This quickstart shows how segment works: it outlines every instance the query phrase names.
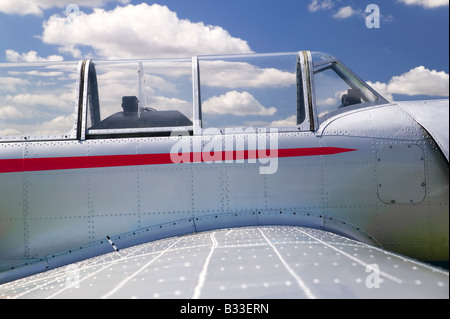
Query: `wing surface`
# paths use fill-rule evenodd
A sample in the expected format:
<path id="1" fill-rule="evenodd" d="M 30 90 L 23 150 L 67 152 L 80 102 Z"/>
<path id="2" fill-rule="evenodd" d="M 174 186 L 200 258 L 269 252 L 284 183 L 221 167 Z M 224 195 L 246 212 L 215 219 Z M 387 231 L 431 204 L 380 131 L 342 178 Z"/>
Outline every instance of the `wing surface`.
<path id="1" fill-rule="evenodd" d="M 25 278 L 0 285 L 0 298 L 148 298 L 220 299 L 310 298 L 449 298 L 449 273 L 441 269 L 346 238 L 326 231 L 308 228 L 288 226 L 258 226 L 216 230 L 150 242 L 106 254 Z"/>

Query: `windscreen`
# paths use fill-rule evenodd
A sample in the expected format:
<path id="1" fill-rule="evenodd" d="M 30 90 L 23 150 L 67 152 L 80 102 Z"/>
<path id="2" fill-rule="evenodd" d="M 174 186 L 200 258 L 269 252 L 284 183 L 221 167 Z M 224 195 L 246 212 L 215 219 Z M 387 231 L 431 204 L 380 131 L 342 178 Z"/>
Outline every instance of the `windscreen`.
<path id="1" fill-rule="evenodd" d="M 314 75 L 315 95 L 316 107 L 319 119 L 327 118 L 348 107 L 353 106 L 369 106 L 387 102 L 377 93 L 340 62 L 332 57 L 325 54 L 316 53 L 312 54 L 314 66 Z"/>

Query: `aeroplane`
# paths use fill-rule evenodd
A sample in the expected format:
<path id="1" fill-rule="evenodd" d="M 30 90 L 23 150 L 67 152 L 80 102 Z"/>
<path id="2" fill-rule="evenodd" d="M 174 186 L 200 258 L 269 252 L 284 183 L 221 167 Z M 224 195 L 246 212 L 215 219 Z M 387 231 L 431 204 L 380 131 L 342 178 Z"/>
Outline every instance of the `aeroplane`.
<path id="1" fill-rule="evenodd" d="M 0 298 L 423 298 L 449 298 L 448 264 L 449 256 L 449 100 L 389 102 L 339 60 L 322 52 L 301 51 L 285 53 L 196 56 L 184 59 L 151 59 L 0 64 L 0 253 Z M 228 305 L 216 311 L 266 311 L 265 305 Z M 214 310 L 187 305 L 179 312 L 196 313 Z"/>

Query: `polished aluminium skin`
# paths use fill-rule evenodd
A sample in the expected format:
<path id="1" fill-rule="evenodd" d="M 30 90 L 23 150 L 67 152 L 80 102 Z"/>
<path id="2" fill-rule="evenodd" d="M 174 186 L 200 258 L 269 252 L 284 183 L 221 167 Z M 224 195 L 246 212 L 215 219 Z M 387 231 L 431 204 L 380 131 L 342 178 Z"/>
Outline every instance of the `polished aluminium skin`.
<path id="1" fill-rule="evenodd" d="M 19 299 L 92 299 L 179 299 L 178 303 L 171 301 L 170 307 L 158 306 L 165 309 L 167 315 L 173 317 L 181 314 L 198 312 L 201 308 L 186 310 L 187 305 L 204 307 L 204 301 L 195 299 L 216 299 L 209 304 L 215 307 L 214 314 L 227 313 L 225 304 L 240 304 L 237 312 L 234 305 L 228 313 L 257 313 L 263 308 L 267 313 L 280 315 L 280 308 L 274 308 L 270 298 L 282 299 L 391 298 L 449 299 L 448 272 L 421 262 L 341 236 L 323 230 L 294 226 L 250 226 L 214 230 L 148 242 L 97 256 L 82 261 L 0 285 L 0 298 Z"/>
<path id="2" fill-rule="evenodd" d="M 179 235 L 232 227 L 275 225 L 289 225 L 321 229 L 420 260 L 433 262 L 448 261 L 449 196 L 448 189 L 448 100 L 390 103 L 369 87 L 350 87 L 374 96 L 372 100 L 349 105 L 320 116 L 316 96 L 316 74 L 338 64 L 338 74 L 354 84 L 360 79 L 332 56 L 315 63 L 311 52 L 303 51 L 297 54 L 297 121 L 293 126 L 267 127 L 250 130 L 208 128 L 205 122 L 201 98 L 201 57 L 192 57 L 192 82 L 193 98 L 192 125 L 134 128 L 91 128 L 87 122 L 95 117 L 97 80 L 93 60 L 79 62 L 75 128 L 69 137 L 44 140 L 31 136 L 24 138 L 6 138 L 0 141 L 0 211 L 1 233 L 0 242 L 1 282 L 8 281 L 111 251 L 110 238 L 119 249 L 136 244 Z"/>

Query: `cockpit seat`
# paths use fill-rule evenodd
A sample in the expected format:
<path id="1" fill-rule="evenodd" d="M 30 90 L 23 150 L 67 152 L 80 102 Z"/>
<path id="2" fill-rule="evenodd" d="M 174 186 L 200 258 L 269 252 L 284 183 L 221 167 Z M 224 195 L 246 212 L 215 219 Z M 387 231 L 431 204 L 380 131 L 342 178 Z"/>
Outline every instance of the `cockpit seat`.
<path id="1" fill-rule="evenodd" d="M 349 89 L 348 88 L 347 93 L 342 96 L 342 103 L 341 107 L 344 107 L 352 105 L 361 103 L 362 96 L 361 91 L 360 89 Z"/>
<path id="2" fill-rule="evenodd" d="M 192 121 L 189 119 L 182 113 L 177 110 L 163 111 L 159 111 L 149 108 L 139 110 L 139 101 L 136 96 L 124 96 L 122 99 L 122 104 L 123 112 L 118 112 L 108 117 L 91 127 L 90 130 L 103 129 L 124 129 L 162 127 L 177 127 L 192 126 Z"/>
<path id="3" fill-rule="evenodd" d="M 138 112 L 138 109 L 139 101 L 136 96 L 123 96 L 122 99 L 122 106 L 123 110 L 125 113 Z"/>

